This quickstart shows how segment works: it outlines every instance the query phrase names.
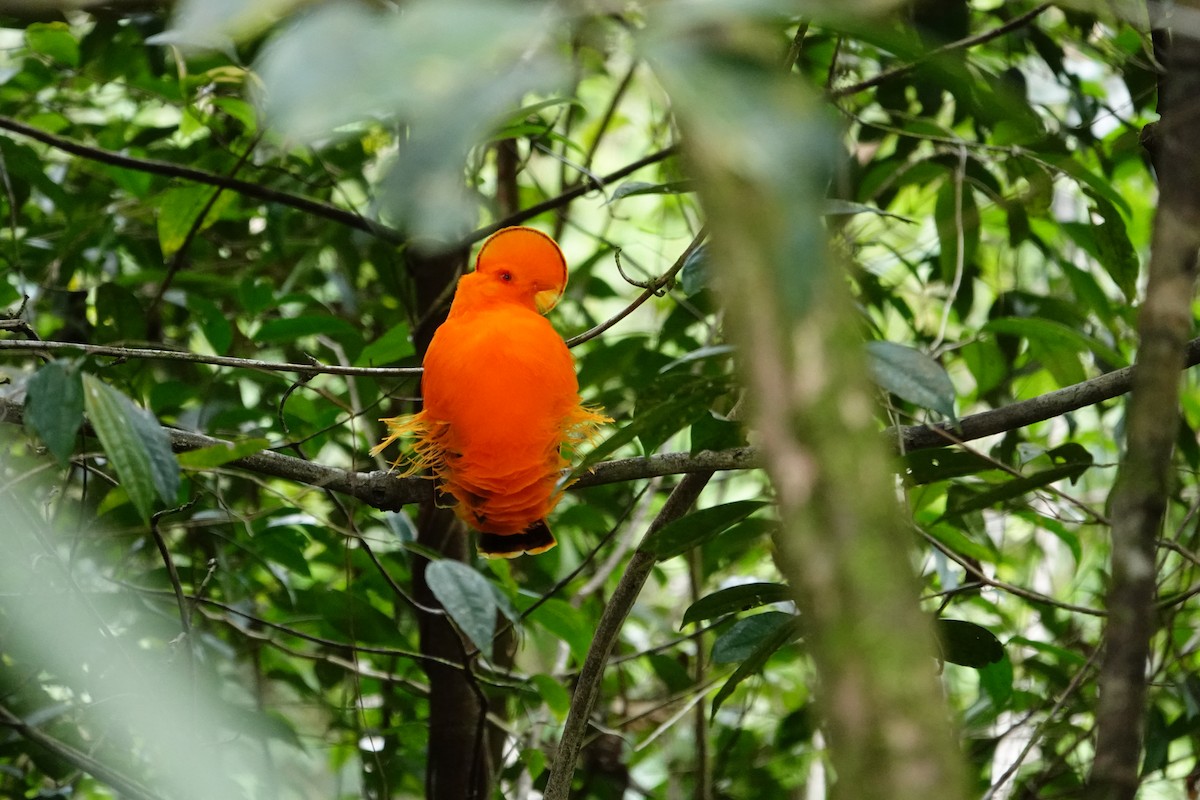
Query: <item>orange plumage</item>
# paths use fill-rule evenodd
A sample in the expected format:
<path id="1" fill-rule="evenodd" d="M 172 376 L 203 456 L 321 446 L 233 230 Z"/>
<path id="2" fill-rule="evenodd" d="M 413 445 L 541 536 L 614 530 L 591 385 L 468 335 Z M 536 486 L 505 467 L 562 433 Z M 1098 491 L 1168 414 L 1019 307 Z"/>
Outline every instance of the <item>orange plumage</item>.
<path id="1" fill-rule="evenodd" d="M 447 321 L 437 329 L 425 355 L 422 385 L 425 408 L 417 414 L 383 420 L 390 435 L 371 451 L 375 454 L 402 436 L 415 436 L 412 461 L 406 476 L 426 468 L 432 471 L 440 494 L 453 497 L 458 517 L 480 532 L 479 551 L 486 556 L 511 557 L 548 550 L 556 543 L 544 519 L 560 501 L 565 486 L 559 485 L 566 462 L 561 447 L 594 437 L 599 424 L 609 421 L 600 411 L 581 405 L 573 360 L 564 342 L 542 314 L 556 304 L 567 284 L 567 266 L 561 251 L 549 236 L 528 227 L 509 227 L 487 238 L 477 257 L 475 271 L 460 278 Z"/>

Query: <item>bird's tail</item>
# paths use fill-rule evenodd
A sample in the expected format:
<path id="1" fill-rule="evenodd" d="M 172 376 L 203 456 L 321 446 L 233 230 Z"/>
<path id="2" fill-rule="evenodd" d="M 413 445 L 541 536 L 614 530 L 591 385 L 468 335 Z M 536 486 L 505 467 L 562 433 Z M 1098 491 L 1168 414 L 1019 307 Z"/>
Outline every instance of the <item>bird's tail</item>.
<path id="1" fill-rule="evenodd" d="M 525 530 L 515 534 L 500 534 L 484 532 L 479 533 L 477 545 L 481 555 L 490 558 L 512 558 L 525 554 L 536 555 L 547 551 L 556 545 L 556 540 L 544 519 L 539 519 L 528 526 Z"/>

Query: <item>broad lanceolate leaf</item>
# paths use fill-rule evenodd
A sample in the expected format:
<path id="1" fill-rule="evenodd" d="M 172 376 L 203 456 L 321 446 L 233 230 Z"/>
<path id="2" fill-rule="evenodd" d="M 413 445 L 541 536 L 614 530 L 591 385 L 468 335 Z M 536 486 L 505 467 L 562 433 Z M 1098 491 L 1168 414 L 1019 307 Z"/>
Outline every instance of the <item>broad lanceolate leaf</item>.
<path id="1" fill-rule="evenodd" d="M 942 276 L 948 283 L 952 282 L 961 265 L 963 271 L 970 269 L 974 261 L 980 238 L 979 213 L 970 183 L 964 180 L 958 186 L 958 178 L 950 178 L 938 191 L 935 208 L 935 221 L 938 232 L 940 248 L 938 261 Z"/>
<path id="2" fill-rule="evenodd" d="M 1001 469 L 996 463 L 983 456 L 970 451 L 957 451 L 946 448 L 935 448 L 923 450 L 916 450 L 905 454 L 902 459 L 908 481 L 915 485 L 927 484 L 971 474 Z"/>
<path id="3" fill-rule="evenodd" d="M 997 504 L 1026 494 L 1036 489 L 1066 478 L 1073 482 L 1085 471 L 1092 466 L 1092 459 L 1086 448 L 1076 445 L 1067 445 L 1047 453 L 1057 466 L 1025 476 L 1013 479 L 991 489 L 974 494 L 948 508 L 943 518 L 948 519 L 968 512 L 990 507 Z"/>
<path id="4" fill-rule="evenodd" d="M 933 410 L 950 418 L 954 418 L 955 389 L 945 369 L 928 355 L 909 347 L 890 342 L 874 341 L 867 344 L 871 369 L 876 381 L 882 388 L 915 405 Z"/>
<path id="5" fill-rule="evenodd" d="M 783 615 L 791 618 L 786 623 L 775 625 L 770 631 L 764 631 L 763 637 L 717 693 L 713 700 L 712 715 L 715 716 L 721 705 L 733 692 L 742 681 L 760 671 L 770 656 L 786 644 L 799 636 L 799 619 L 790 615 Z"/>
<path id="6" fill-rule="evenodd" d="M 709 286 L 710 272 L 707 245 L 701 245 L 693 250 L 688 256 L 680 272 L 680 282 L 686 296 L 692 297 Z"/>
<path id="7" fill-rule="evenodd" d="M 769 611 L 739 619 L 715 641 L 712 650 L 712 661 L 719 664 L 740 662 L 751 656 L 761 643 L 773 635 L 779 627 L 792 624 L 795 620 L 795 615 L 776 611 Z"/>
<path id="8" fill-rule="evenodd" d="M 218 444 L 178 454 L 178 462 L 184 469 L 210 469 L 254 454 L 267 448 L 271 445 L 267 439 L 256 438 L 242 441 Z"/>
<path id="9" fill-rule="evenodd" d="M 163 256 L 169 258 L 182 247 L 200 215 L 204 212 L 205 218 L 199 224 L 199 230 L 203 230 L 218 219 L 222 208 L 235 200 L 233 192 L 221 192 L 214 202 L 213 195 L 220 190 L 208 187 L 188 186 L 170 189 L 163 196 L 158 204 L 157 230 Z"/>
<path id="10" fill-rule="evenodd" d="M 80 45 L 67 24 L 63 22 L 52 22 L 48 23 L 33 23 L 25 31 L 26 41 L 31 50 L 47 56 L 60 63 L 72 67 L 78 67 L 80 62 Z"/>
<path id="11" fill-rule="evenodd" d="M 756 582 L 734 586 L 720 590 L 704 597 L 694 603 L 685 611 L 681 625 L 692 623 L 773 603 L 791 600 L 789 588 L 782 584 L 762 582 Z"/>
<path id="12" fill-rule="evenodd" d="M 125 395 L 93 376 L 84 374 L 83 378 L 84 402 L 87 414 L 106 454 L 114 466 L 127 495 L 144 519 L 149 519 L 156 497 L 164 503 L 173 502 L 179 485 L 179 465 L 171 448 L 169 437 L 153 415 L 137 406 Z"/>
<path id="13" fill-rule="evenodd" d="M 681 180 L 662 183 L 651 183 L 639 181 L 627 181 L 619 185 L 613 192 L 606 204 L 610 204 L 624 197 L 651 194 L 675 194 L 691 192 L 695 191 L 694 181 L 688 180 Z"/>
<path id="14" fill-rule="evenodd" d="M 425 578 L 432 593 L 457 625 L 479 649 L 484 656 L 490 659 L 498 609 L 495 594 L 486 578 L 466 564 L 448 558 L 432 562 L 426 569 Z"/>
<path id="15" fill-rule="evenodd" d="M 881 209 L 875 206 L 839 199 L 827 199 L 822 210 L 823 215 L 828 216 L 854 215 L 864 213 L 893 218 L 902 221 L 912 224 L 917 223 L 913 219 Z"/>
<path id="16" fill-rule="evenodd" d="M 1004 649 L 997 637 L 984 627 L 967 621 L 940 618 L 935 620 L 935 629 L 937 633 L 943 661 L 978 669 L 999 661 L 1004 657 Z"/>
<path id="17" fill-rule="evenodd" d="M 696 511 L 670 523 L 647 537 L 640 548 L 657 556 L 660 561 L 685 553 L 690 549 L 718 535 L 766 505 L 764 501 L 738 501 Z"/>
<path id="18" fill-rule="evenodd" d="M 28 426 L 45 444 L 58 461 L 63 464 L 67 462 L 74 448 L 76 436 L 82 424 L 84 408 L 83 385 L 76 365 L 58 360 L 44 366 L 29 380 L 25 405 L 25 419 Z"/>
<path id="19" fill-rule="evenodd" d="M 401 323 L 391 328 L 376 340 L 365 346 L 356 360 L 356 365 L 363 366 L 382 366 L 390 364 L 411 355 L 415 352 L 407 323 Z"/>

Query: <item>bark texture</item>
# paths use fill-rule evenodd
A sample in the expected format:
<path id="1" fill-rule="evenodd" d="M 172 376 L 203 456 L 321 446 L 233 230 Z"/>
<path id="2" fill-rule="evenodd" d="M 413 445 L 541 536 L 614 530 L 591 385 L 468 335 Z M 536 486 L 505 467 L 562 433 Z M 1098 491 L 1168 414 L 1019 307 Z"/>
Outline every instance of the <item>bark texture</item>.
<path id="1" fill-rule="evenodd" d="M 1104 640 L 1105 654 L 1100 677 L 1096 755 L 1091 775 L 1091 796 L 1105 800 L 1133 799 L 1138 788 L 1150 637 L 1155 629 L 1154 600 L 1156 579 L 1154 553 L 1169 496 L 1171 459 L 1179 422 L 1180 374 L 1192 325 L 1192 301 L 1200 240 L 1200 151 L 1195 147 L 1197 127 L 1200 123 L 1200 40 L 1174 31 L 1166 45 L 1165 73 L 1160 83 L 1159 118 L 1153 141 L 1160 188 L 1146 298 L 1139 317 L 1139 348 L 1126 421 L 1126 452 L 1112 496 L 1112 576 L 1107 602 L 1109 614 Z"/>
<path id="2" fill-rule="evenodd" d="M 697 99 L 685 121 L 684 142 L 699 184 L 712 232 L 712 263 L 729 312 L 729 334 L 742 354 L 752 428 L 759 435 L 761 457 L 775 487 L 783 529 L 776 542 L 776 560 L 794 592 L 805 627 L 805 647 L 818 671 L 817 698 L 822 708 L 834 775 L 833 797 L 861 800 L 955 800 L 966 797 L 964 770 L 936 673 L 934 638 L 928 617 L 919 609 L 909 533 L 898 507 L 893 466 L 877 429 L 872 391 L 844 277 L 828 267 L 819 215 L 825 183 L 824 165 L 833 135 L 791 86 L 764 72 L 745 71 L 744 91 L 753 99 L 721 98 L 735 108 L 754 107 L 756 125 L 740 127 L 736 148 L 725 134 L 729 118 L 704 110 L 720 106 Z"/>

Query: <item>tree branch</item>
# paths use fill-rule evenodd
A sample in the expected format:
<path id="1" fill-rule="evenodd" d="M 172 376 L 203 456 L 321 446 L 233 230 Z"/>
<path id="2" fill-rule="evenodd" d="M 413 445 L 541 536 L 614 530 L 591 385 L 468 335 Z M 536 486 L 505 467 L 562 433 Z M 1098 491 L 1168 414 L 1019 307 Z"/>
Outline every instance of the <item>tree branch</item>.
<path id="1" fill-rule="evenodd" d="M 1200 236 L 1200 155 L 1195 148 L 1195 131 L 1200 121 L 1200 40 L 1182 27 L 1171 31 L 1159 100 L 1159 163 L 1169 167 L 1159 173 L 1159 203 L 1153 231 L 1146 298 L 1140 312 L 1138 359 L 1126 421 L 1126 448 L 1112 495 L 1112 574 L 1108 595 L 1109 618 L 1104 637 L 1105 653 L 1100 673 L 1096 752 L 1087 795 L 1105 800 L 1132 800 L 1138 792 L 1150 638 L 1158 627 L 1155 611 L 1155 550 L 1171 491 L 1171 461 L 1179 426 L 1180 371 L 1193 323 L 1192 311 Z"/>
<path id="2" fill-rule="evenodd" d="M 266 187 L 252 182 L 167 161 L 135 157 L 88 145 L 28 125 L 10 117 L 0 115 L 0 129 L 11 131 L 83 159 L 131 170 L 208 185 L 235 192 L 244 196 L 289 207 L 365 232 L 393 245 L 402 245 L 406 240 L 406 234 L 346 209 L 299 195 Z M 565 205 L 593 190 L 602 188 L 642 168 L 666 159 L 678 153 L 678 145 L 673 145 L 645 156 L 595 181 L 587 181 L 560 194 L 472 232 L 458 245 L 466 246 L 484 239 L 502 228 L 520 224 L 541 214 Z"/>
<path id="3" fill-rule="evenodd" d="M 947 422 L 887 429 L 883 436 L 902 452 L 942 447 L 1012 430 L 1118 397 L 1129 391 L 1135 367 L 1127 367 L 1030 399 L 960 418 L 957 425 Z M 227 464 L 232 467 L 334 491 L 354 497 L 380 510 L 398 510 L 407 504 L 432 498 L 432 482 L 424 478 L 400 479 L 387 470 L 357 471 L 333 467 L 267 450 Z M 579 477 L 573 489 L 626 481 L 697 472 L 754 469 L 762 466 L 760 449 L 750 446 L 719 451 L 679 452 L 601 462 Z M 296 364 L 275 364 L 239 359 L 213 359 L 195 354 L 130 349 L 135 354 L 162 353 L 164 357 L 197 356 L 182 359 L 250 368 L 324 372 L 327 368 L 332 374 L 411 375 L 413 370 L 332 367 L 316 369 Z M 179 452 L 220 445 L 233 446 L 232 442 L 188 431 L 167 428 L 174 449 Z M 24 417 L 21 404 L 0 397 L 0 422 L 21 425 Z M 0 350 L 37 350 L 36 345 L 51 344 L 73 349 L 97 347 L 70 343 L 15 342 L 0 341 Z M 1187 343 L 1183 367 L 1200 365 L 1200 337 Z M 126 348 L 106 348 L 120 352 Z"/>
<path id="4" fill-rule="evenodd" d="M 352 211 L 306 197 L 270 188 L 248 181 L 225 175 L 217 174 L 167 161 L 134 157 L 88 145 L 42 130 L 6 116 L 0 116 L 0 128 L 31 138 L 62 151 L 87 160 L 131 170 L 213 186 L 266 202 L 287 206 L 376 236 L 392 244 L 399 245 L 405 241 L 405 236 L 399 232 L 363 217 Z"/>
<path id="5" fill-rule="evenodd" d="M 851 85 L 840 87 L 829 92 L 831 97 L 838 98 L 856 94 L 908 73 L 927 60 L 957 50 L 970 48 L 997 38 L 1028 24 L 1051 7 L 1053 3 L 1043 3 L 1001 25 L 984 32 L 952 42 L 923 54 L 915 61 L 892 68 L 870 78 Z"/>
<path id="6" fill-rule="evenodd" d="M 548 211 L 554 210 L 595 189 L 599 189 L 642 168 L 676 155 L 679 151 L 679 145 L 671 145 L 635 161 L 595 181 L 586 181 L 552 198 L 524 209 L 500 221 L 476 230 L 467 237 L 463 244 L 469 244 L 484 239 L 502 228 L 520 224 Z"/>
<path id="7" fill-rule="evenodd" d="M 969 441 L 1012 430 L 1059 416 L 1072 411 L 1118 397 L 1130 391 L 1136 368 L 1131 366 L 1120 369 L 1026 400 L 963 417 L 957 423 L 943 422 L 931 425 L 905 426 L 901 428 L 898 444 L 902 452 L 946 446 L 954 441 Z M 1200 364 L 1200 337 L 1186 343 L 1182 367 L 1189 368 Z M 894 442 L 897 438 L 895 428 L 885 432 Z"/>
<path id="8" fill-rule="evenodd" d="M 657 556 L 638 547 L 626 568 L 609 602 L 604 609 L 575 687 L 564 728 L 551 768 L 544 795 L 545 800 L 567 800 L 577 759 L 582 746 L 592 710 L 598 697 L 604 670 L 621 627 L 657 560 Z M 684 515 L 691 507 L 714 473 L 707 471 L 688 475 L 674 489 L 656 518 L 648 527 L 642 541 L 670 522 Z"/>
<path id="9" fill-rule="evenodd" d="M 345 375 L 372 377 L 401 377 L 420 376 L 422 368 L 362 367 L 324 364 L 315 359 L 306 364 L 279 362 L 201 354 L 189 351 L 98 345 L 71 342 L 0 340 L 0 352 L 25 352 L 39 354 L 58 352 L 78 352 L 90 355 L 106 356 L 124 360 L 135 359 L 180 361 L 257 370 L 294 372 L 306 379 L 322 374 Z"/>
<path id="10" fill-rule="evenodd" d="M 52 754 L 116 790 L 122 795 L 135 800 L 160 800 L 160 796 L 131 777 L 123 774 L 72 746 L 29 724 L 4 706 L 0 705 L 0 726 L 7 727 L 31 743 L 40 746 Z"/>

